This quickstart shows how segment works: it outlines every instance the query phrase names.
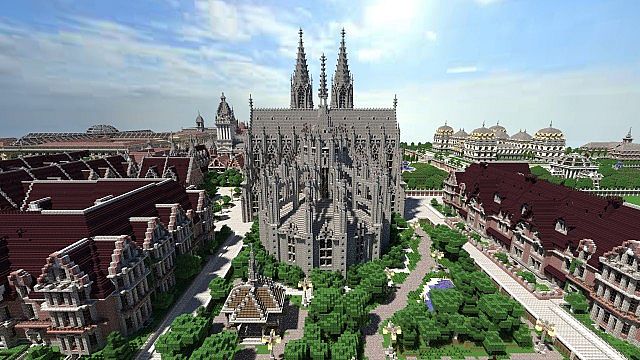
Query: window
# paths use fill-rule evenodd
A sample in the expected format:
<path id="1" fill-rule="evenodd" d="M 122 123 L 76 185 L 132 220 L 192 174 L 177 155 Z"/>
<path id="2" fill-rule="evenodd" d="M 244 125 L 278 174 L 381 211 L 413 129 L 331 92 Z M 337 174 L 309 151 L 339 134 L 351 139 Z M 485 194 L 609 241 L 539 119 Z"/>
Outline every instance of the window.
<path id="1" fill-rule="evenodd" d="M 628 335 L 629 331 L 630 331 L 631 325 L 628 323 L 624 323 L 622 329 L 622 334 L 627 335 Z"/>
<path id="2" fill-rule="evenodd" d="M 291 261 L 295 261 L 296 257 L 295 240 L 296 239 L 292 236 L 288 236 L 287 238 L 288 250 L 288 260 Z"/>
<path id="3" fill-rule="evenodd" d="M 320 247 L 319 249 L 320 253 L 319 260 L 320 266 L 331 266 L 332 264 L 332 247 L 331 240 L 329 239 L 320 239 Z"/>
<path id="4" fill-rule="evenodd" d="M 616 272 L 615 277 L 615 281 L 616 283 L 620 283 L 622 279 L 622 274 L 620 272 Z"/>
<path id="5" fill-rule="evenodd" d="M 567 235 L 567 228 L 565 223 L 564 220 L 560 219 L 556 222 L 555 230 L 565 235 Z"/>

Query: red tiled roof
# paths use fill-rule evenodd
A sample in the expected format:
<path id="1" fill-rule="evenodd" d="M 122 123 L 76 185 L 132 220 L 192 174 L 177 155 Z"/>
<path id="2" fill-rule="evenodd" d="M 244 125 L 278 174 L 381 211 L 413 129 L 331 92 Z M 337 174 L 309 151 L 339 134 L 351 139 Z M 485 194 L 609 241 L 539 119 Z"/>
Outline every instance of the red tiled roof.
<path id="1" fill-rule="evenodd" d="M 0 257 L 0 275 L 18 269 L 24 269 L 33 276 L 39 275 L 44 262 L 50 254 L 72 244 L 81 239 L 99 235 L 135 235 L 129 217 L 160 216 L 156 204 L 166 204 L 179 203 L 185 211 L 193 208 L 185 189 L 173 180 L 135 179 L 102 179 L 88 182 L 54 181 L 34 182 L 30 199 L 51 197 L 53 210 L 38 212 L 0 211 L 0 237 L 6 241 L 6 252 L 0 247 L 1 253 L 9 256 L 9 270 Z M 96 206 L 92 206 L 96 197 L 112 194 L 116 197 Z M 7 284 L 7 276 L 1 276 L 0 284 Z M 65 210 L 74 209 L 79 211 L 70 212 Z M 98 266 L 96 261 L 90 266 Z M 98 248 L 98 256 L 102 254 Z"/>
<path id="2" fill-rule="evenodd" d="M 192 158 L 190 157 L 170 157 L 166 156 L 152 157 L 148 156 L 143 158 L 139 168 L 139 177 L 144 178 L 150 168 L 154 169 L 158 176 L 162 177 L 169 168 L 176 176 L 178 182 L 184 186 L 188 185 L 189 180 L 188 178 L 189 168 Z"/>
<path id="3" fill-rule="evenodd" d="M 636 239 L 640 230 L 640 211 L 623 205 L 621 201 L 610 200 L 537 179 L 523 168 L 521 164 L 472 164 L 463 172 L 456 173 L 458 184 L 465 183 L 465 192 L 468 197 L 475 197 L 482 205 L 487 216 L 501 212 L 509 214 L 512 225 L 522 221 L 531 225 L 536 230 L 544 248 L 564 250 L 569 246 L 574 250 L 582 239 L 592 239 L 598 247 L 588 263 L 596 268 L 602 254 L 630 239 Z M 557 219 L 564 219 L 569 232 L 565 235 L 555 230 Z M 502 198 L 499 204 L 493 201 L 496 193 Z M 522 207 L 526 204 L 530 210 L 522 215 Z"/>

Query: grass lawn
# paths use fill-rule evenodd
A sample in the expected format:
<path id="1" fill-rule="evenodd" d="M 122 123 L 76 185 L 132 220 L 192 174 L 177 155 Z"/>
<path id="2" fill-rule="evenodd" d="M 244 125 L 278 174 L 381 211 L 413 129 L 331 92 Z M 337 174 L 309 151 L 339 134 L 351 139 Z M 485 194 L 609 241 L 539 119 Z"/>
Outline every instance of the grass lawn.
<path id="1" fill-rule="evenodd" d="M 392 281 L 396 284 L 402 284 L 407 278 L 409 274 L 410 273 L 395 273 L 392 277 Z"/>
<path id="2" fill-rule="evenodd" d="M 7 360 L 12 360 L 16 359 L 24 352 L 29 349 L 29 345 L 24 344 L 22 345 L 18 345 L 14 347 L 7 349 L 1 349 L 0 352 L 0 359 Z"/>
<path id="3" fill-rule="evenodd" d="M 257 354 L 270 354 L 269 350 L 268 349 L 267 345 L 257 345 L 255 348 L 256 355 Z"/>
<path id="4" fill-rule="evenodd" d="M 625 196 L 624 199 L 625 201 L 636 205 L 640 205 L 640 196 Z"/>
<path id="5" fill-rule="evenodd" d="M 298 308 L 302 308 L 302 296 L 296 295 L 291 295 L 288 297 L 289 299 L 290 304 L 297 306 Z"/>

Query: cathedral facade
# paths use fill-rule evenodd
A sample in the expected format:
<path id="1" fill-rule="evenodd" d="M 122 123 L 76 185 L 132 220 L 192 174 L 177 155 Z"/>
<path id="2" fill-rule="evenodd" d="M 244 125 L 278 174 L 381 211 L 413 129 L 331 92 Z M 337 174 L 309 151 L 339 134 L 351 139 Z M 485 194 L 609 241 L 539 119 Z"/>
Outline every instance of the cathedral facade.
<path id="1" fill-rule="evenodd" d="M 313 268 L 336 271 L 345 274 L 348 266 L 380 257 L 389 242 L 389 226 L 392 212 L 404 213 L 404 192 L 401 176 L 400 131 L 396 117 L 396 99 L 390 108 L 353 108 L 353 78 L 349 70 L 343 29 L 335 73 L 332 80 L 330 105 L 325 65 L 326 57 L 322 55 L 318 107 L 313 106 L 312 80 L 308 70 L 301 29 L 296 66 L 291 81 L 291 108 L 254 108 L 250 97 L 250 124 L 246 146 L 246 182 L 243 188 L 242 206 L 244 221 L 259 220 L 261 240 L 268 252 L 282 262 L 298 265 L 306 272 Z"/>

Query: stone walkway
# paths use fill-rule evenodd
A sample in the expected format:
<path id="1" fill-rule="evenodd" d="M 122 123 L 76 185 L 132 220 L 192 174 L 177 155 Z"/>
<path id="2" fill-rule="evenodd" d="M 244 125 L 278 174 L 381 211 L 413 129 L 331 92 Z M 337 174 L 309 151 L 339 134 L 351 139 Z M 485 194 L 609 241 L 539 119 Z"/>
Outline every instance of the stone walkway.
<path id="1" fill-rule="evenodd" d="M 583 360 L 626 359 L 622 355 L 560 307 L 556 302 L 549 300 L 541 300 L 537 298 L 509 275 L 503 271 L 483 253 L 470 243 L 466 243 L 463 247 L 483 270 L 489 275 L 510 295 L 522 305 L 532 315 L 537 319 L 548 321 L 555 325 L 557 338 L 578 357 Z"/>
<path id="2" fill-rule="evenodd" d="M 284 350 L 286 342 L 302 338 L 303 335 L 304 323 L 308 313 L 307 309 L 298 309 L 297 307 L 289 305 L 285 309 L 286 317 L 281 324 L 281 331 L 286 331 L 285 335 L 282 339 L 282 342 L 274 346 L 274 355 L 276 359 L 280 359 L 284 358 Z M 255 354 L 255 347 L 246 347 L 245 349 L 240 351 L 234 356 L 234 360 L 245 360 L 262 359 L 266 360 L 271 358 L 268 354 Z"/>
<path id="3" fill-rule="evenodd" d="M 370 360 L 385 360 L 383 344 L 383 337 L 378 331 L 380 324 L 391 317 L 397 311 L 406 307 L 407 301 L 408 293 L 416 289 L 420 286 L 425 275 L 435 266 L 435 262 L 430 256 L 431 241 L 429 237 L 419 226 L 415 231 L 422 239 L 417 250 L 421 253 L 421 258 L 416 267 L 409 275 L 404 283 L 400 284 L 397 288 L 392 300 L 387 304 L 383 304 L 375 308 L 369 316 L 370 322 L 363 330 L 365 337 L 365 356 Z"/>
<path id="4" fill-rule="evenodd" d="M 231 261 L 241 251 L 243 243 L 241 235 L 246 234 L 251 227 L 251 223 L 244 223 L 242 222 L 240 201 L 234 201 L 236 206 L 230 208 L 222 220 L 215 223 L 216 229 L 220 229 L 223 225 L 227 225 L 235 232 L 228 238 L 215 255 L 212 255 L 192 284 L 182 295 L 166 316 L 156 331 L 151 334 L 137 355 L 136 360 L 160 359 L 160 354 L 155 351 L 155 343 L 159 336 L 170 330 L 171 324 L 176 317 L 185 313 L 195 313 L 198 307 L 206 305 L 210 300 L 210 293 L 208 287 L 209 282 L 215 277 L 225 277 L 231 266 Z"/>

